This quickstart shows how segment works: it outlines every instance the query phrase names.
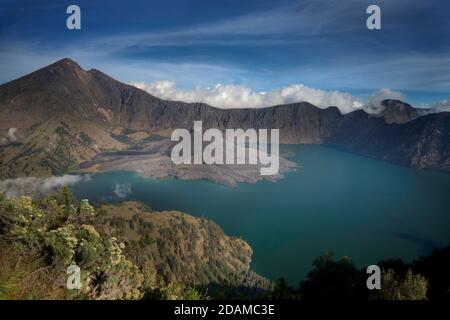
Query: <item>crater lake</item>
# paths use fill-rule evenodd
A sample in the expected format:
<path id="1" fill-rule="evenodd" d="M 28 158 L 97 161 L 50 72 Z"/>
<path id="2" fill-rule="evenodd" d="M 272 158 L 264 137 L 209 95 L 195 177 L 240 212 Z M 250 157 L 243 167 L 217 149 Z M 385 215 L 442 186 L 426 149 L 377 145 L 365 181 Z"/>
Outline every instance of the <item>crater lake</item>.
<path id="1" fill-rule="evenodd" d="M 284 178 L 274 182 L 264 181 L 253 184 L 242 183 L 233 188 L 206 181 L 190 181 L 173 179 L 157 180 L 143 178 L 131 172 L 112 172 L 91 174 L 91 179 L 74 185 L 72 189 L 78 198 L 86 198 L 94 202 L 117 202 L 132 199 L 142 201 L 155 210 L 179 210 L 195 216 L 205 216 L 219 224 L 228 235 L 240 237 L 247 241 L 253 248 L 252 266 L 255 271 L 271 279 L 283 277 L 294 286 L 312 269 L 311 264 L 315 258 L 327 252 L 332 252 L 336 258 L 348 256 L 360 267 L 373 264 L 382 259 L 399 257 L 408 261 L 450 243 L 450 173 L 409 168 L 367 158 L 318 145 L 283 145 L 281 151 L 300 166 L 296 171 L 286 173 Z"/>

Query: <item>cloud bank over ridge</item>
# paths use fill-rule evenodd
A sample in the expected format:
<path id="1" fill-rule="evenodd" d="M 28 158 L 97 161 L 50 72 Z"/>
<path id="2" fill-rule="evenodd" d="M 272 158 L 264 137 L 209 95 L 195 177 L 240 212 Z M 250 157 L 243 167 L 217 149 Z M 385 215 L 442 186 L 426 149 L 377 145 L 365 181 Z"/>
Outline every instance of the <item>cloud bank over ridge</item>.
<path id="1" fill-rule="evenodd" d="M 215 107 L 227 109 L 232 108 L 259 108 L 305 101 L 321 108 L 326 108 L 332 106 L 338 107 L 341 112 L 345 113 L 364 108 L 370 112 L 376 110 L 382 100 L 387 99 L 394 99 L 405 100 L 405 96 L 401 93 L 390 89 L 384 88 L 376 92 L 365 100 L 356 97 L 349 93 L 335 90 L 324 90 L 312 88 L 301 84 L 293 84 L 266 92 L 258 92 L 244 85 L 226 84 L 218 84 L 213 87 L 197 87 L 191 90 L 182 90 L 178 89 L 175 82 L 163 80 L 149 83 L 143 82 L 131 82 L 131 84 L 157 97 L 168 100 L 191 102 L 201 102 L 206 103 Z"/>

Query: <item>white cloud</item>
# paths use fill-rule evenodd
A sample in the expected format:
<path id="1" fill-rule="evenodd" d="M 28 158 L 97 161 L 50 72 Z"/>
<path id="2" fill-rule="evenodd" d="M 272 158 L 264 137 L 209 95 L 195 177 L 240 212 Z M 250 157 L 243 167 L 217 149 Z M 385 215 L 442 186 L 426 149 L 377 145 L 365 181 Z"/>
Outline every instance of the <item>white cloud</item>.
<path id="1" fill-rule="evenodd" d="M 337 91 L 327 91 L 308 87 L 301 84 L 294 84 L 267 92 L 257 92 L 246 86 L 229 84 L 225 85 L 219 84 L 213 87 L 198 87 L 192 90 L 179 90 L 174 82 L 168 81 L 156 81 L 151 83 L 139 82 L 132 82 L 131 84 L 150 93 L 155 96 L 163 99 L 190 102 L 203 102 L 219 108 L 258 108 L 290 103 L 306 101 L 321 108 L 326 108 L 330 106 L 337 106 L 343 114 L 362 108 L 363 102 L 348 93 Z"/>
<path id="2" fill-rule="evenodd" d="M 175 82 L 169 81 L 156 81 L 151 83 L 141 82 L 131 82 L 131 84 L 150 93 L 155 96 L 163 99 L 188 102 L 203 102 L 218 108 L 259 108 L 291 103 L 306 101 L 320 108 L 326 108 L 332 106 L 338 107 L 343 114 L 356 110 L 363 109 L 369 113 L 377 113 L 382 111 L 381 101 L 388 99 L 393 99 L 405 101 L 406 97 L 403 93 L 387 88 L 383 88 L 375 92 L 364 100 L 358 98 L 348 93 L 334 90 L 330 91 L 322 90 L 309 87 L 299 84 L 293 84 L 266 92 L 257 92 L 246 86 L 240 85 L 226 85 L 218 84 L 213 87 L 197 87 L 192 90 L 179 90 L 176 86 Z M 450 99 L 435 106 L 442 109 L 450 108 Z"/>
<path id="3" fill-rule="evenodd" d="M 0 180 L 0 192 L 4 192 L 9 197 L 16 197 L 22 195 L 30 195 L 34 197 L 38 197 L 55 191 L 62 186 L 69 186 L 84 181 L 90 180 L 90 175 L 64 175 L 62 176 L 54 176 L 45 178 L 33 177 L 25 177 L 10 179 Z"/>
<path id="4" fill-rule="evenodd" d="M 449 99 L 442 101 L 436 103 L 432 105 L 428 112 L 430 113 L 441 112 L 450 112 L 450 97 Z"/>
<path id="5" fill-rule="evenodd" d="M 382 101 L 386 99 L 392 99 L 404 101 L 406 100 L 406 97 L 400 92 L 398 92 L 388 88 L 382 88 L 370 96 L 368 98 L 364 106 L 364 110 L 369 113 L 378 113 L 384 110 L 384 108 L 381 104 Z"/>
<path id="6" fill-rule="evenodd" d="M 5 146 L 9 144 L 17 141 L 17 136 L 16 138 L 15 134 L 17 131 L 17 129 L 15 128 L 10 128 L 7 133 L 6 137 L 0 139 L 0 146 Z"/>
<path id="7" fill-rule="evenodd" d="M 124 198 L 132 192 L 131 189 L 131 185 L 129 184 L 123 184 L 115 183 L 113 187 L 113 193 L 119 198 Z"/>
<path id="8" fill-rule="evenodd" d="M 310 38 L 318 34 L 334 34 L 339 32 L 352 30 L 354 26 L 342 23 L 344 12 L 347 20 L 351 16 L 358 16 L 358 12 L 350 9 L 354 8 L 354 3 L 345 3 L 326 0 L 309 0 L 299 4 L 297 3 L 272 9 L 259 11 L 198 24 L 184 25 L 178 28 L 172 28 L 149 32 L 140 32 L 132 34 L 120 34 L 95 40 L 101 44 L 102 48 L 109 47 L 113 44 L 115 48 L 119 47 L 124 48 L 131 46 L 144 44 L 153 46 L 170 45 L 178 46 L 188 44 L 192 45 L 210 43 L 219 43 L 223 45 L 234 45 L 235 36 L 240 36 L 240 45 L 249 44 L 273 42 L 266 38 L 277 34 L 278 39 L 294 34 L 298 38 Z"/>

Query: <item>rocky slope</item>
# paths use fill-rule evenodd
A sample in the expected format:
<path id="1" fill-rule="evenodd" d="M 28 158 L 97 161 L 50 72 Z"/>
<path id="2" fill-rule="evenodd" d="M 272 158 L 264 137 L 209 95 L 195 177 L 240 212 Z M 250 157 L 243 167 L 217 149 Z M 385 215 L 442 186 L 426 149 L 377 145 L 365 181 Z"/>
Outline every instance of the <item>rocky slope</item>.
<path id="1" fill-rule="evenodd" d="M 450 171 L 450 113 L 437 113 L 421 116 L 403 124 L 388 124 L 381 118 L 372 118 L 362 111 L 356 111 L 345 116 L 344 120 L 334 134 L 325 141 L 326 144 L 348 151 L 378 159 L 417 168 L 436 169 Z M 356 133 L 351 135 L 352 131 Z"/>
<path id="2" fill-rule="evenodd" d="M 275 175 L 261 175 L 261 169 L 262 165 L 258 164 L 253 165 L 247 164 L 208 164 L 175 165 L 171 159 L 171 150 L 176 143 L 171 141 L 170 138 L 160 137 L 158 141 L 153 141 L 139 145 L 140 150 L 109 152 L 101 153 L 96 155 L 93 160 L 82 163 L 77 171 L 80 173 L 99 172 L 116 171 L 132 171 L 143 177 L 155 179 L 174 178 L 185 180 L 207 180 L 216 183 L 232 187 L 241 182 L 250 183 L 255 183 L 262 180 L 275 181 L 284 177 L 283 174 L 290 171 L 296 170 L 297 164 L 284 158 L 283 153 L 279 159 L 279 172 Z M 0 182 L 0 192 L 3 186 Z"/>
<path id="3" fill-rule="evenodd" d="M 383 110 L 376 116 L 383 117 L 386 122 L 390 124 L 392 123 L 396 123 L 400 124 L 408 122 L 416 118 L 425 113 L 428 110 L 426 109 L 419 110 L 406 103 L 397 100 L 388 99 L 381 102 L 381 106 Z"/>
<path id="4" fill-rule="evenodd" d="M 192 128 L 194 120 L 203 120 L 203 128 L 280 128 L 280 143 L 325 144 L 367 156 L 415 167 L 450 170 L 449 134 L 450 120 L 447 113 L 423 115 L 416 109 L 400 101 L 388 100 L 383 102 L 384 110 L 376 115 L 370 115 L 361 110 L 342 115 L 336 107 L 321 109 L 305 102 L 259 109 L 218 109 L 202 103 L 189 103 L 162 100 L 132 86 L 124 84 L 95 69 L 86 71 L 69 59 L 64 59 L 23 77 L 0 86 L 0 138 L 14 131 L 15 139 L 3 139 L 0 148 L 0 177 L 39 176 L 62 173 L 104 151 L 114 151 L 132 148 L 153 134 L 169 136 L 174 128 Z"/>
<path id="5" fill-rule="evenodd" d="M 251 247 L 242 239 L 227 236 L 217 224 L 205 218 L 194 217 L 184 213 L 175 211 L 156 212 L 138 202 L 126 202 L 119 204 L 101 206 L 106 213 L 108 224 L 116 230 L 126 240 L 126 255 L 142 268 L 147 265 L 154 266 L 152 273 L 152 282 L 174 283 L 181 283 L 199 286 L 207 286 L 213 284 L 223 284 L 244 285 L 257 288 L 269 288 L 272 284 L 268 280 L 255 274 L 250 268 L 251 257 L 253 252 Z"/>

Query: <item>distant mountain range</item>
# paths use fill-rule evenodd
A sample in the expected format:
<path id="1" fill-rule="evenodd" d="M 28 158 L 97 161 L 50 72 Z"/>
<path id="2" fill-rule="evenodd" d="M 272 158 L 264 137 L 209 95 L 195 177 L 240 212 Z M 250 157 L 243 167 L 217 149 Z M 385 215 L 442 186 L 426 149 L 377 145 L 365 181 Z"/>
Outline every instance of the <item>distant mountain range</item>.
<path id="1" fill-rule="evenodd" d="M 385 109 L 376 115 L 359 110 L 344 115 L 335 107 L 321 109 L 307 102 L 303 102 L 258 109 L 219 109 L 203 103 L 189 103 L 163 100 L 133 86 L 122 83 L 95 69 L 85 71 L 75 62 L 66 58 L 13 81 L 0 85 L 0 138 L 4 137 L 0 145 L 0 178 L 27 176 L 42 176 L 64 173 L 104 151 L 122 150 L 134 147 L 136 143 L 153 135 L 169 136 L 175 128 L 192 128 L 194 120 L 203 120 L 203 128 L 280 128 L 280 143 L 293 144 L 322 144 L 370 157 L 412 167 L 450 171 L 450 112 L 428 113 L 397 100 L 386 100 L 381 103 Z"/>

